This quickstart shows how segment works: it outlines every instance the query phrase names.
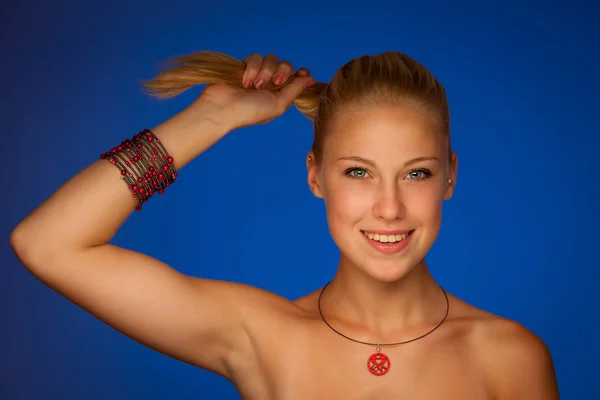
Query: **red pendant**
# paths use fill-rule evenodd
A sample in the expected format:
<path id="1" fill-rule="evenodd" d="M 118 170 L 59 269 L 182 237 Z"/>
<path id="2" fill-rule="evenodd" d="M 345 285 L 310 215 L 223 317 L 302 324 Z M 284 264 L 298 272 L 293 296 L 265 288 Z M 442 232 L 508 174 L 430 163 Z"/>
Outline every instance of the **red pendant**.
<path id="1" fill-rule="evenodd" d="M 368 368 L 371 373 L 378 376 L 385 375 L 389 370 L 391 366 L 391 363 L 389 358 L 378 350 L 378 351 L 370 356 L 367 363 Z"/>

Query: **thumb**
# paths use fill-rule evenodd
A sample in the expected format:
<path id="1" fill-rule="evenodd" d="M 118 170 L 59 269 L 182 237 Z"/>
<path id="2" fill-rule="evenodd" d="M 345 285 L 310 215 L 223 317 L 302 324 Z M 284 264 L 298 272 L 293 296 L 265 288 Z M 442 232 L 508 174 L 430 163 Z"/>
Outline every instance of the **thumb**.
<path id="1" fill-rule="evenodd" d="M 295 77 L 292 82 L 289 83 L 278 92 L 276 97 L 277 105 L 278 110 L 282 113 L 286 110 L 292 105 L 294 101 L 302 92 L 306 88 L 314 84 L 315 80 L 309 76 L 304 77 Z"/>

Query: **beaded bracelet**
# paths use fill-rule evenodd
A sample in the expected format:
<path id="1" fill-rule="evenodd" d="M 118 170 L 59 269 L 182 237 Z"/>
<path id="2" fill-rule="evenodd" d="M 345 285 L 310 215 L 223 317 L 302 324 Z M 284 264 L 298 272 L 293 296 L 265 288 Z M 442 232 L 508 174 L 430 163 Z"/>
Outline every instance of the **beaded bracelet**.
<path id="1" fill-rule="evenodd" d="M 107 159 L 120 170 L 122 178 L 127 184 L 138 203 L 136 210 L 141 211 L 142 205 L 156 193 L 163 194 L 166 188 L 173 184 L 178 176 L 173 157 L 171 157 L 158 137 L 150 129 L 144 129 L 130 139 L 126 139 L 117 146 L 100 155 L 100 159 Z"/>

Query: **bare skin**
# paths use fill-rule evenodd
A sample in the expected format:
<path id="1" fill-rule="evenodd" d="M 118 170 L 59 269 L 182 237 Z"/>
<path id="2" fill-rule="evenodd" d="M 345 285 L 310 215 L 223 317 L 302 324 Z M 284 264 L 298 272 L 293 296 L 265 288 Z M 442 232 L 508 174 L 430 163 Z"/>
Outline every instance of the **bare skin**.
<path id="1" fill-rule="evenodd" d="M 226 377 L 236 386 L 244 399 L 512 399 L 543 400 L 559 399 L 551 358 L 545 343 L 519 324 L 484 312 L 449 294 L 449 316 L 434 333 L 411 343 L 381 349 L 392 361 L 388 374 L 374 377 L 367 369 L 367 360 L 376 347 L 355 343 L 338 335 L 324 324 L 317 308 L 320 289 L 293 302 L 251 286 L 186 276 L 150 257 L 108 243 L 137 205 L 115 167 L 100 159 L 71 179 L 23 221 L 11 234 L 11 245 L 24 266 L 39 280 L 120 332 L 161 353 Z M 330 324 L 349 337 L 365 342 L 390 343 L 413 339 L 429 331 L 441 321 L 447 309 L 442 291 L 429 273 L 424 258 L 436 238 L 441 220 L 441 202 L 451 198 L 456 180 L 456 155 L 447 155 L 447 145 L 430 119 L 417 111 L 390 105 L 338 117 L 327 141 L 322 162 L 317 165 L 311 152 L 307 159 L 308 183 L 315 196 L 325 199 L 330 232 L 342 252 L 337 274 L 322 294 L 321 309 Z M 211 84 L 192 105 L 154 129 L 174 159 L 179 170 L 228 133 L 241 127 L 265 123 L 282 114 L 311 80 L 307 70 L 294 71 L 292 66 L 272 55 L 246 58 L 247 69 L 242 81 L 271 82 L 277 75 L 290 82 L 277 95 L 264 90 L 249 92 Z M 412 229 L 409 245 L 398 254 L 384 255 L 371 248 L 361 231 L 382 229 Z"/>

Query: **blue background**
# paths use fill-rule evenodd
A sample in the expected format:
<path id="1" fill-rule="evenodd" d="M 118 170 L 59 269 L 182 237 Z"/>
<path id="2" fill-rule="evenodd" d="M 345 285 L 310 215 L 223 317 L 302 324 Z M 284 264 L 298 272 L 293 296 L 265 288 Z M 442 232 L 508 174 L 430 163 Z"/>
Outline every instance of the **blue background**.
<path id="1" fill-rule="evenodd" d="M 597 292 L 600 182 L 597 152 L 600 144 L 598 122 L 600 79 L 598 6 L 591 1 L 548 2 L 531 6 L 520 1 L 469 2 L 465 1 L 381 2 L 277 2 L 129 1 L 125 2 L 23 1 L 2 1 L 1 22 L 1 152 L 4 187 L 0 226 L 0 304 L 2 335 L 0 342 L 0 399 L 238 399 L 233 385 L 222 378 L 151 351 L 116 332 L 42 285 L 20 266 L 8 243 L 12 228 L 71 176 L 98 158 L 99 154 L 142 128 L 154 126 L 186 106 L 200 92 L 199 88 L 170 101 L 151 100 L 141 93 L 140 80 L 154 76 L 161 60 L 199 50 L 216 50 L 242 58 L 253 52 L 273 52 L 299 66 L 308 66 L 317 79 L 327 81 L 343 63 L 357 56 L 392 50 L 405 52 L 430 68 L 447 89 L 451 106 L 453 146 L 459 155 L 459 179 L 454 199 L 446 204 L 442 233 L 427 259 L 435 278 L 452 293 L 486 310 L 519 321 L 540 336 L 552 351 L 563 399 L 600 398 L 597 382 L 599 296 Z M 293 109 L 268 125 L 244 129 L 229 135 L 181 171 L 179 183 L 132 215 L 113 240 L 116 244 L 150 254 L 191 275 L 251 283 L 293 299 L 322 286 L 334 273 L 339 254 L 328 233 L 323 204 L 308 191 L 304 160 L 312 142 L 311 123 Z"/>

